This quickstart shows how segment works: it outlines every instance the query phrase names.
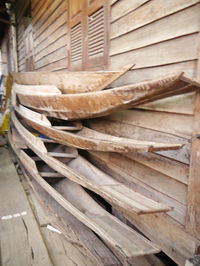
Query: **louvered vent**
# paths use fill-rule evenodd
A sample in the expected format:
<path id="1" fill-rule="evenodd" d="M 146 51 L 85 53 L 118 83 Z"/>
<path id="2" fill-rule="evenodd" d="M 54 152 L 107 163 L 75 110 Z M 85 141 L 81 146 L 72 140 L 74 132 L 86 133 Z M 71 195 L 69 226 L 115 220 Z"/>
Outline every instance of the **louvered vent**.
<path id="1" fill-rule="evenodd" d="M 103 7 L 102 7 L 90 16 L 89 15 L 88 24 L 88 53 L 89 57 L 101 54 L 103 54 L 104 50 L 104 11 Z"/>
<path id="2" fill-rule="evenodd" d="M 79 24 L 78 24 L 72 28 L 71 29 L 71 62 L 73 62 L 78 61 L 82 59 L 82 26 L 80 22 Z"/>

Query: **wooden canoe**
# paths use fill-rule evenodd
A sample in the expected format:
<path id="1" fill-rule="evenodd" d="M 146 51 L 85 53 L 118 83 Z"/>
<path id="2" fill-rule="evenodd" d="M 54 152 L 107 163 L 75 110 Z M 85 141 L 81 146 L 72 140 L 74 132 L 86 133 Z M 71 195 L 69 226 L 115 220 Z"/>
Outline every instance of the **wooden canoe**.
<path id="1" fill-rule="evenodd" d="M 75 157 L 77 158 L 72 159 L 71 153 L 66 155 L 64 159 L 59 157 L 60 152 L 56 157 L 56 153 L 52 154 L 53 151 L 51 147 L 52 147 L 53 143 L 45 143 L 45 144 L 31 133 L 19 122 L 14 113 L 11 114 L 12 120 L 15 127 L 23 140 L 28 147 L 39 157 L 47 164 L 56 171 L 62 175 L 79 184 L 95 192 L 114 204 L 132 213 L 139 214 L 151 213 L 158 212 L 165 212 L 171 210 L 171 207 L 161 203 L 152 200 L 132 190 L 115 180 L 110 176 L 107 175 L 80 156 Z M 48 149 L 48 145 L 50 145 L 50 149 Z"/>
<path id="2" fill-rule="evenodd" d="M 101 90 L 109 86 L 113 82 L 124 74 L 134 66 L 134 64 L 130 64 L 117 71 L 91 71 L 61 72 L 26 72 L 14 73 L 13 76 L 14 82 L 25 85 L 53 85 L 60 89 L 64 93 L 77 93 Z"/>
<path id="3" fill-rule="evenodd" d="M 63 207 L 102 238 L 105 242 L 125 258 L 129 259 L 138 256 L 155 253 L 159 252 L 159 248 L 150 241 L 135 231 L 107 212 L 90 197 L 80 185 L 76 184 L 71 181 L 66 179 L 53 186 L 50 185 L 43 179 L 38 170 L 35 161 L 24 151 L 16 147 L 12 141 L 12 138 L 9 136 L 10 143 L 15 153 L 23 166 L 30 176 Z"/>
<path id="4" fill-rule="evenodd" d="M 79 123 L 78 127 L 76 126 L 68 126 L 67 121 L 65 121 L 65 125 L 63 125 L 63 120 L 60 128 L 58 125 L 54 127 L 45 115 L 35 112 L 21 105 L 15 107 L 16 110 L 21 117 L 25 120 L 27 124 L 41 133 L 55 140 L 60 143 L 81 149 L 88 150 L 104 151 L 123 152 L 143 151 L 144 152 L 150 151 L 169 150 L 173 150 L 181 148 L 184 144 L 176 143 L 159 143 L 147 141 L 137 140 L 126 138 L 113 136 L 108 134 L 104 134 L 86 127 L 81 127 Z M 67 129 L 68 131 L 62 130 Z M 70 128 L 72 130 L 69 132 Z"/>
<path id="5" fill-rule="evenodd" d="M 175 75 L 159 79 L 121 87 L 100 91 L 75 94 L 65 94 L 49 95 L 48 92 L 41 94 L 37 94 L 31 85 L 24 85 L 14 84 L 13 87 L 14 91 L 17 95 L 17 98 L 21 104 L 37 110 L 48 116 L 69 120 L 73 120 L 103 116 L 118 110 L 131 108 L 138 105 L 166 97 L 183 93 L 199 89 L 200 84 L 184 76 L 182 72 Z"/>

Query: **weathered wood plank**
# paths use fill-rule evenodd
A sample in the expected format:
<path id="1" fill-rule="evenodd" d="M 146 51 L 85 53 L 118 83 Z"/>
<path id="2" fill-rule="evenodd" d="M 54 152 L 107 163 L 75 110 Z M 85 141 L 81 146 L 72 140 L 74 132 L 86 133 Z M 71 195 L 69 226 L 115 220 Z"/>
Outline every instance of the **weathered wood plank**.
<path id="1" fill-rule="evenodd" d="M 134 190 L 139 192 L 155 200 L 160 202 L 160 201 L 173 207 L 173 209 L 169 212 L 166 214 L 168 215 L 181 224 L 184 224 L 185 220 L 186 210 L 186 206 L 185 206 L 174 199 L 173 199 L 165 194 L 150 186 L 148 182 L 143 182 L 143 180 L 139 180 L 139 178 L 130 175 L 129 173 L 125 172 L 123 168 L 105 158 L 109 155 L 95 152 L 90 152 L 89 157 L 90 160 L 101 169 L 106 173 L 107 173 L 112 176 L 117 180 L 122 183 Z"/>
<path id="2" fill-rule="evenodd" d="M 198 37 L 197 39 L 198 34 L 194 33 L 189 35 L 170 40 L 159 43 L 142 48 L 116 55 L 110 57 L 110 68 L 123 66 L 124 62 L 131 63 L 136 63 L 135 69 L 155 66 L 175 63 L 184 61 L 193 60 L 197 59 L 197 53 L 196 53 L 198 46 Z"/>
<path id="3" fill-rule="evenodd" d="M 178 181 L 187 185 L 188 184 L 189 168 L 186 164 L 170 159 L 164 157 L 154 153 L 129 153 L 123 155 L 125 156 L 149 167 L 158 171 L 175 179 Z"/>
<path id="4" fill-rule="evenodd" d="M 161 0 L 153 0 L 148 2 L 144 5 L 136 10 L 121 18 L 111 25 L 111 38 L 116 38 L 116 37 L 126 33 L 143 26 L 147 24 L 157 20 L 181 10 L 193 5 L 199 2 L 198 0 L 178 0 L 174 1 L 172 0 L 168 0 L 163 6 L 163 1 Z"/>
<path id="5" fill-rule="evenodd" d="M 102 160 L 108 164 L 108 168 L 112 164 L 117 169 L 122 172 L 128 175 L 130 179 L 136 179 L 144 183 L 150 187 L 170 197 L 183 204 L 186 204 L 187 189 L 186 185 L 173 179 L 172 178 L 157 171 L 142 164 L 121 155 L 116 153 L 108 153 L 98 152 L 89 152 L 92 154 L 98 156 L 99 160 Z"/>
<path id="6" fill-rule="evenodd" d="M 58 19 L 58 16 L 62 14 L 63 12 L 67 10 L 67 2 L 65 1 L 60 0 L 56 1 L 51 1 L 51 3 L 46 11 L 42 16 L 37 22 L 33 22 L 34 26 L 34 28 L 35 38 L 36 38 L 44 32 L 54 21 Z M 34 19 L 37 19 L 37 15 L 38 15 L 37 13 L 33 15 Z M 66 18 L 67 20 L 67 17 Z"/>
<path id="7" fill-rule="evenodd" d="M 35 70 L 38 71 L 56 71 L 63 70 L 67 69 L 68 65 L 67 57 L 65 58 L 64 58 L 60 60 L 58 60 L 52 63 L 50 63 L 47 65 L 43 66 L 39 68 L 40 67 L 35 67 Z"/>
<path id="8" fill-rule="evenodd" d="M 140 109 L 151 110 L 158 111 L 162 111 L 172 113 L 186 114 L 193 115 L 194 113 L 195 93 L 187 93 L 189 94 L 185 94 L 169 97 L 165 99 L 158 100 L 151 103 L 145 104 L 137 107 Z"/>
<path id="9" fill-rule="evenodd" d="M 12 113 L 12 120 L 21 136 L 30 149 L 31 149 L 43 160 L 53 169 L 71 180 L 97 193 L 103 197 L 109 200 L 114 202 L 114 204 L 119 205 L 123 208 L 124 207 L 132 212 L 136 212 L 138 214 L 150 213 L 164 211 L 168 211 L 172 209 L 169 206 L 152 200 L 129 189 L 122 184 L 114 180 L 112 177 L 105 174 L 97 168 L 88 162 L 83 158 L 79 156 L 75 159 L 71 161 L 66 164 L 59 160 L 53 157 L 48 154 L 47 147 L 39 140 L 35 137 L 21 125 Z"/>
<path id="10" fill-rule="evenodd" d="M 43 236 L 47 244 L 49 252 L 51 255 L 54 265 L 85 265 L 83 266 L 90 265 L 120 265 L 120 263 L 112 253 L 95 234 L 82 223 L 69 213 L 62 207 L 32 179 L 31 182 L 32 189 L 27 185 L 25 180 L 23 180 L 28 196 L 34 207 L 34 212 L 37 220 L 40 225 Z M 56 228 L 61 232 L 61 235 L 48 230 L 45 226 L 50 225 Z"/>
<path id="11" fill-rule="evenodd" d="M 1 169 L 0 174 L 0 192 L 1 196 L 0 209 L 1 224 L 0 222 L 1 248 L 1 259 L 2 265 L 48 265 L 52 265 L 51 259 L 49 257 L 46 247 L 44 243 L 37 224 L 35 220 L 24 191 L 21 185 L 14 167 L 9 157 L 8 149 L 0 148 L 0 165 Z"/>
<path id="12" fill-rule="evenodd" d="M 131 214 L 125 216 L 132 223 L 148 237 L 153 241 L 154 241 L 160 245 L 163 251 L 179 265 L 184 266 L 185 264 L 185 260 L 189 258 L 195 254 L 198 250 L 200 245 L 199 241 L 186 232 L 183 227 L 182 227 L 173 220 L 169 218 L 164 215 L 148 215 L 148 217 L 141 217 L 141 219 Z"/>
<path id="13" fill-rule="evenodd" d="M 113 55 L 136 49 L 157 43 L 163 41 L 169 40 L 177 37 L 193 33 L 197 33 L 199 28 L 199 19 L 200 5 L 198 4 L 187 9 L 171 15 L 147 25 L 147 26 L 143 27 L 114 39 L 111 42 L 110 51 L 110 55 Z M 118 3 L 124 6 L 124 0 Z M 131 1 L 131 3 L 135 4 L 135 1 Z M 130 1 L 126 1 L 130 4 Z M 136 2 L 141 2 L 140 0 Z"/>
<path id="14" fill-rule="evenodd" d="M 54 42 L 46 47 L 46 48 L 41 50 L 38 54 L 36 54 L 34 58 L 35 58 L 35 61 L 39 61 L 40 60 L 44 57 L 46 57 L 50 54 L 61 48 L 65 46 L 67 46 L 67 42 L 68 38 L 66 34 L 62 36 Z M 64 55 L 67 56 L 67 54 Z"/>
<path id="15" fill-rule="evenodd" d="M 35 66 L 38 68 L 44 67 L 45 66 L 51 63 L 55 63 L 53 62 L 63 59 L 67 57 L 67 47 L 66 45 L 62 47 L 57 50 L 54 51 L 46 56 L 35 62 Z"/>
<path id="16" fill-rule="evenodd" d="M 149 1 L 150 0 L 135 0 L 133 1 L 125 0 L 123 1 L 119 1 L 112 7 L 111 12 L 111 22 L 112 22 L 131 12 L 132 12 L 143 4 Z M 112 2 L 111 4 L 113 4 Z"/>
<path id="17" fill-rule="evenodd" d="M 65 25 L 66 26 L 65 30 L 67 34 L 67 20 L 66 19 L 67 15 L 67 11 L 65 11 L 61 14 L 63 15 L 60 15 L 58 19 L 51 24 L 51 27 L 49 27 L 44 31 L 42 35 L 38 36 L 37 41 L 36 43 L 36 39 L 35 41 L 35 44 L 40 45 L 41 42 L 45 40 L 51 36 L 55 41 L 55 37 L 54 34 L 56 30 L 57 32 L 57 29 L 63 25 Z M 35 35 L 33 33 L 33 35 L 35 40 Z"/>
<path id="18" fill-rule="evenodd" d="M 190 169 L 188 184 L 188 194 L 187 203 L 188 207 L 186 221 L 186 228 L 188 232 L 192 233 L 196 237 L 200 238 L 200 207 L 199 209 L 200 201 L 200 166 L 199 162 L 200 152 L 200 139 L 196 136 L 199 134 L 200 130 L 199 122 L 200 114 L 200 93 L 197 93 L 196 96 L 195 109 L 194 120 L 193 131 L 192 148 L 191 152 Z"/>
<path id="19" fill-rule="evenodd" d="M 171 114 L 162 112 L 151 111 L 141 110 L 131 109 L 133 110 L 127 110 L 114 113 L 108 116 L 106 116 L 106 119 L 113 121 L 125 123 L 145 128 L 155 130 L 166 133 L 173 134 L 173 135 L 188 139 L 191 138 L 192 133 L 192 129 L 193 117 L 188 115 Z"/>
<path id="20" fill-rule="evenodd" d="M 36 55 L 43 52 L 46 49 L 52 45 L 54 45 L 54 41 L 56 43 L 62 37 L 67 35 L 66 25 L 64 24 L 59 27 L 59 30 L 54 31 L 54 33 L 49 35 L 47 35 L 46 39 L 42 40 L 39 44 L 35 43 L 34 46 L 34 51 L 35 55 Z"/>
<path id="21" fill-rule="evenodd" d="M 196 67 L 197 61 L 195 60 L 191 60 L 193 61 L 180 62 L 175 64 L 171 63 L 167 65 L 150 67 L 151 68 L 137 69 L 131 70 L 119 79 L 112 84 L 112 87 L 122 86 L 128 83 L 134 83 L 141 82 L 145 80 L 149 80 L 152 79 L 166 75 L 166 73 L 173 74 L 171 73 L 184 72 L 188 77 L 193 78 L 195 78 L 196 72 Z"/>

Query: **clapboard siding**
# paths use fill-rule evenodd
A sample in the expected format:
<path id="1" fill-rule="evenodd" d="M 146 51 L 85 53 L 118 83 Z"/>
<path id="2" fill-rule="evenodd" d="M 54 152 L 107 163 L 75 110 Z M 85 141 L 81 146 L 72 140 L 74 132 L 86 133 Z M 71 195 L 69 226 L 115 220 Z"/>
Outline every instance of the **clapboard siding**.
<path id="1" fill-rule="evenodd" d="M 111 18 L 111 22 L 113 22 L 118 19 L 133 11 L 145 3 L 149 1 L 150 0 L 136 0 L 132 1 L 126 0 L 122 0 L 124 1 L 119 1 L 112 7 Z M 114 1 L 110 1 L 113 2 L 110 4 L 114 4 Z"/>
<path id="2" fill-rule="evenodd" d="M 163 0 L 151 0 L 145 5 L 144 5 L 130 13 L 129 12 L 127 16 L 124 16 L 115 22 L 111 25 L 111 37 L 112 39 L 143 26 L 160 19 L 176 12 L 180 10 L 182 10 L 199 2 L 198 0 L 175 0 L 177 1 L 171 0 L 166 1 L 163 4 Z"/>
<path id="3" fill-rule="evenodd" d="M 17 49 L 18 65 L 19 71 L 25 71 L 25 44 L 23 38 L 24 31 L 24 27 L 21 21 L 20 23 L 19 21 L 16 33 L 17 37 Z"/>
<path id="4" fill-rule="evenodd" d="M 36 71 L 54 71 L 65 70 L 68 68 L 64 65 L 66 65 L 66 58 L 63 59 L 59 60 L 58 60 L 54 62 L 53 62 L 50 64 L 48 64 L 42 67 L 37 69 Z"/>
<path id="5" fill-rule="evenodd" d="M 190 60 L 188 61 L 176 63 L 170 63 L 167 65 L 158 66 L 154 66 L 149 68 L 136 69 L 134 68 L 124 75 L 118 80 L 113 83 L 112 82 L 112 87 L 119 86 L 123 86 L 121 85 L 135 83 L 147 80 L 155 79 L 166 75 L 171 74 L 170 73 L 185 72 L 188 77 L 195 78 L 196 76 L 197 64 L 197 60 Z"/>
<path id="6" fill-rule="evenodd" d="M 189 35 L 163 42 L 152 45 L 123 53 L 115 55 L 111 57 L 111 68 L 123 66 L 124 62 L 129 63 L 136 63 L 135 69 L 144 68 L 175 63 L 197 59 L 198 39 L 198 33 L 194 33 Z"/>
<path id="7" fill-rule="evenodd" d="M 46 21 L 41 25 L 40 26 L 36 24 L 35 27 L 35 38 L 36 38 L 42 34 L 49 26 L 50 25 L 56 20 L 57 20 L 60 15 L 61 14 L 65 11 L 66 11 L 67 6 L 66 6 L 65 2 L 62 1 L 56 8 L 54 12 L 53 13 L 48 12 L 49 17 L 48 17 Z"/>
<path id="8" fill-rule="evenodd" d="M 60 0 L 56 1 L 50 0 L 44 1 L 44 0 L 39 4 L 39 2 L 33 6 L 32 10 L 33 18 L 33 30 L 34 46 L 35 58 L 34 56 L 35 64 L 35 70 L 40 71 L 44 70 L 49 71 L 53 71 L 67 68 L 67 1 L 62 1 Z M 38 9 L 38 3 L 40 6 Z"/>
<path id="9" fill-rule="evenodd" d="M 160 174 L 160 173 L 142 165 L 142 164 L 128 158 L 126 158 L 122 155 L 115 153 L 90 152 L 89 159 L 99 167 L 109 174 L 116 178 L 118 181 L 123 183 L 130 187 L 134 190 L 151 198 L 155 200 L 164 202 L 168 205 L 174 207 L 174 209 L 166 214 L 172 217 L 179 222 L 182 223 L 184 222 L 185 213 L 186 209 L 185 204 L 178 202 L 181 200 L 185 201 L 183 194 L 186 195 L 185 190 L 186 186 L 181 184 L 181 185 L 173 181 L 164 175 Z M 176 201 L 173 195 L 167 192 L 168 189 L 177 189 L 176 197 L 180 200 Z M 160 184 L 159 178 L 163 179 Z M 165 186 L 164 193 L 161 192 Z M 149 185 L 149 180 L 151 180 L 151 185 Z M 167 186 L 163 185 L 166 181 Z M 179 199 L 178 194 L 181 195 Z"/>
<path id="10" fill-rule="evenodd" d="M 196 67 L 198 43 L 198 35 L 200 23 L 199 17 L 200 9 L 200 5 L 198 0 L 179 0 L 175 1 L 171 0 L 167 1 L 163 4 L 163 0 L 135 1 L 131 2 L 127 0 L 121 0 L 112 2 L 111 9 L 111 22 L 110 45 L 110 69 L 116 68 L 122 66 L 124 62 L 136 64 L 134 70 L 130 71 L 113 85 L 116 86 L 121 85 L 126 83 L 139 82 L 145 79 L 149 79 L 179 71 L 185 71 L 191 77 L 196 76 Z"/>
<path id="11" fill-rule="evenodd" d="M 45 39 L 39 43 L 41 44 L 34 49 L 36 49 L 35 52 L 35 56 L 36 56 L 40 53 L 46 52 L 44 51 L 47 50 L 51 45 L 55 45 L 59 40 L 59 39 L 64 37 L 67 38 L 66 31 L 66 26 L 65 24 L 61 26 L 60 25 L 59 30 L 58 30 L 51 35 L 47 37 L 49 38 L 47 39 Z"/>
<path id="12" fill-rule="evenodd" d="M 176 13 L 147 25 L 147 26 L 138 29 L 130 32 L 117 38 L 112 40 L 111 45 L 110 51 L 110 55 L 113 55 L 136 49 L 154 44 L 178 37 L 193 33 L 197 33 L 199 30 L 199 22 L 200 4 L 188 8 L 184 12 L 180 11 Z"/>

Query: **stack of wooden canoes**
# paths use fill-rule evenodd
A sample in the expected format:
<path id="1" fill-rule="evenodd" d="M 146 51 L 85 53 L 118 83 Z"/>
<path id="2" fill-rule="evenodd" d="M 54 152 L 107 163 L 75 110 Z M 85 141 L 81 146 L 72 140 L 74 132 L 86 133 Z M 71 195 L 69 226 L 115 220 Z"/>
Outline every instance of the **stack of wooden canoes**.
<path id="1" fill-rule="evenodd" d="M 140 217 L 151 214 L 173 212 L 173 205 L 163 197 L 153 200 L 150 194 L 137 188 L 137 183 L 134 189 L 123 184 L 123 176 L 119 167 L 107 173 L 103 170 L 108 162 L 108 153 L 113 152 L 113 161 L 119 152 L 125 154 L 127 159 L 135 154 L 139 157 L 139 153 L 160 152 L 167 150 L 177 150 L 182 148 L 184 144 L 178 141 L 165 141 L 161 142 L 127 137 L 122 137 L 100 132 L 88 126 L 99 117 L 112 114 L 117 115 L 117 111 L 131 108 L 160 99 L 197 90 L 200 88 L 200 84 L 186 77 L 181 73 L 155 80 L 147 81 L 137 84 L 131 84 L 115 88 L 107 88 L 111 83 L 129 70 L 133 66 L 128 66 L 119 71 L 50 73 L 37 72 L 15 73 L 14 78 L 12 96 L 13 109 L 9 134 L 9 141 L 18 158 L 25 175 L 34 185 L 37 191 L 43 190 L 47 193 L 60 205 L 98 235 L 124 265 L 131 265 L 131 261 L 137 261 L 139 265 L 150 265 L 143 256 L 159 252 L 160 248 L 151 241 L 120 220 L 102 207 L 103 199 L 113 207 L 125 213 Z M 98 167 L 90 162 L 98 161 Z"/>

